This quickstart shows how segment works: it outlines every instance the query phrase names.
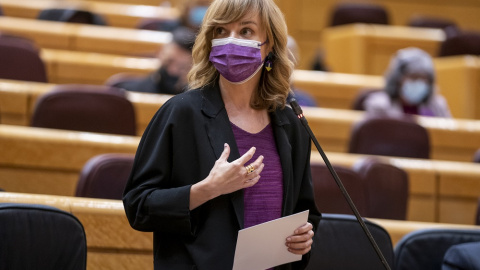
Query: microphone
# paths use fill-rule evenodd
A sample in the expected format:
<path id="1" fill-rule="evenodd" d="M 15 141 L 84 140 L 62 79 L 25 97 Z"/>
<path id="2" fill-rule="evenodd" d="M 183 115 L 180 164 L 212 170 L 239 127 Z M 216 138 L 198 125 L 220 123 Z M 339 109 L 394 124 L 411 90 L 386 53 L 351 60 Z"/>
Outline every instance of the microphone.
<path id="1" fill-rule="evenodd" d="M 378 245 L 375 241 L 373 237 L 359 213 L 356 207 L 344 186 L 331 164 L 328 159 L 325 153 L 319 144 L 314 135 L 308 124 L 307 120 L 304 116 L 301 108 L 293 96 L 289 102 L 294 112 L 300 120 L 315 145 L 326 165 L 330 173 L 333 177 L 354 214 L 356 218 L 370 242 L 382 263 L 387 270 L 391 269 L 387 262 Z"/>

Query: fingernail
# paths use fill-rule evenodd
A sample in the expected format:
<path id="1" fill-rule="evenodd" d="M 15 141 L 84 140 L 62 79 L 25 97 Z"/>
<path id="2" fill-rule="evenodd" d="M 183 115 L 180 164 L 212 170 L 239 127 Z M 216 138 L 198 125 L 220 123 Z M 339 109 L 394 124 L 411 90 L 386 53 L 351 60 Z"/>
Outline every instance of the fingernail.
<path id="1" fill-rule="evenodd" d="M 225 149 L 227 147 L 227 143 L 225 143 L 224 146 Z"/>
<path id="2" fill-rule="evenodd" d="M 289 243 L 291 240 L 291 238 L 289 237 L 286 239 Z"/>
<path id="3" fill-rule="evenodd" d="M 294 233 L 297 234 L 300 232 L 297 230 L 295 230 Z"/>

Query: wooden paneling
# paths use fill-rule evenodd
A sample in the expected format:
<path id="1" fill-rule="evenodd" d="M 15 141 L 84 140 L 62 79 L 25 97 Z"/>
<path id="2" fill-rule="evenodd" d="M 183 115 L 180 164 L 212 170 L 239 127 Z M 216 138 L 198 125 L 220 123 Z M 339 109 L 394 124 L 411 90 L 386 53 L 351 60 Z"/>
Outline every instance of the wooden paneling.
<path id="1" fill-rule="evenodd" d="M 71 196 L 74 194 L 79 174 L 86 161 L 93 156 L 104 153 L 135 153 L 140 137 L 122 136 L 92 133 L 4 125 L 0 125 L 0 146 L 4 153 L 0 158 L 0 186 L 7 191 Z M 410 182 L 408 213 L 408 220 L 435 222 L 444 222 L 462 224 L 474 224 L 473 219 L 480 190 L 480 164 L 469 162 L 455 162 L 387 157 L 380 157 L 383 161 L 405 170 L 409 176 Z M 365 156 L 336 152 L 326 152 L 332 163 L 351 167 Z M 311 162 L 322 162 L 318 153 L 313 150 Z M 450 207 L 460 203 L 465 206 L 460 210 Z"/>
<path id="2" fill-rule="evenodd" d="M 50 8 L 77 8 L 90 11 L 100 15 L 106 20 L 108 26 L 124 27 L 131 28 L 136 28 L 142 19 L 147 19 L 151 18 L 160 19 L 177 19 L 179 15 L 178 9 L 169 7 L 146 5 L 141 5 L 137 2 L 132 4 L 125 4 L 102 1 L 90 1 L 86 2 L 72 1 L 42 0 L 24 0 L 20 1 L 16 0 L 0 0 L 3 12 L 5 16 L 33 19 L 36 19 L 42 10 Z"/>
<path id="3" fill-rule="evenodd" d="M 82 24 L 70 24 L 59 22 L 30 19 L 7 17 L 0 17 L 0 31 L 25 37 L 33 40 L 40 48 L 86 51 L 101 53 L 108 53 L 128 55 L 139 55 L 151 54 L 157 52 L 165 44 L 171 41 L 171 33 L 165 32 L 133 29 L 114 27 L 98 26 Z"/>

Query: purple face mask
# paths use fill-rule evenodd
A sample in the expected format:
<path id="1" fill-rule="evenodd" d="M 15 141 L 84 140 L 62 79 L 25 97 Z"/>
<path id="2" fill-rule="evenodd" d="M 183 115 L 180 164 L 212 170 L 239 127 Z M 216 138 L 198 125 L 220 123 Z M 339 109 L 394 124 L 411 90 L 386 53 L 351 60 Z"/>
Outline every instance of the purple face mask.
<path id="1" fill-rule="evenodd" d="M 227 38 L 217 39 L 212 40 L 212 48 L 209 59 L 224 78 L 231 82 L 240 84 L 246 82 L 256 74 L 261 68 L 263 62 L 261 55 L 260 46 L 264 45 L 266 42 L 262 43 L 252 40 L 237 39 L 232 37 Z"/>

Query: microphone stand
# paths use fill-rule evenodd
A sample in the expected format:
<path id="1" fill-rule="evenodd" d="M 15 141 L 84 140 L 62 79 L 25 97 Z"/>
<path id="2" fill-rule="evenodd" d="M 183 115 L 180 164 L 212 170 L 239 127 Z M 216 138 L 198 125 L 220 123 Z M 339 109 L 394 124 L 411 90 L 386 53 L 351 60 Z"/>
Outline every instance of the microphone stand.
<path id="1" fill-rule="evenodd" d="M 391 269 L 386 260 L 380 249 L 374 239 L 360 215 L 356 207 L 340 179 L 332 166 L 329 161 L 325 153 L 319 144 L 317 140 L 309 126 L 306 118 L 304 117 L 302 109 L 294 98 L 291 98 L 290 104 L 294 112 L 298 117 L 305 128 L 323 159 L 329 171 L 333 177 L 336 183 L 340 189 L 346 200 L 367 237 L 385 268 L 385 269 L 389 270 Z"/>

